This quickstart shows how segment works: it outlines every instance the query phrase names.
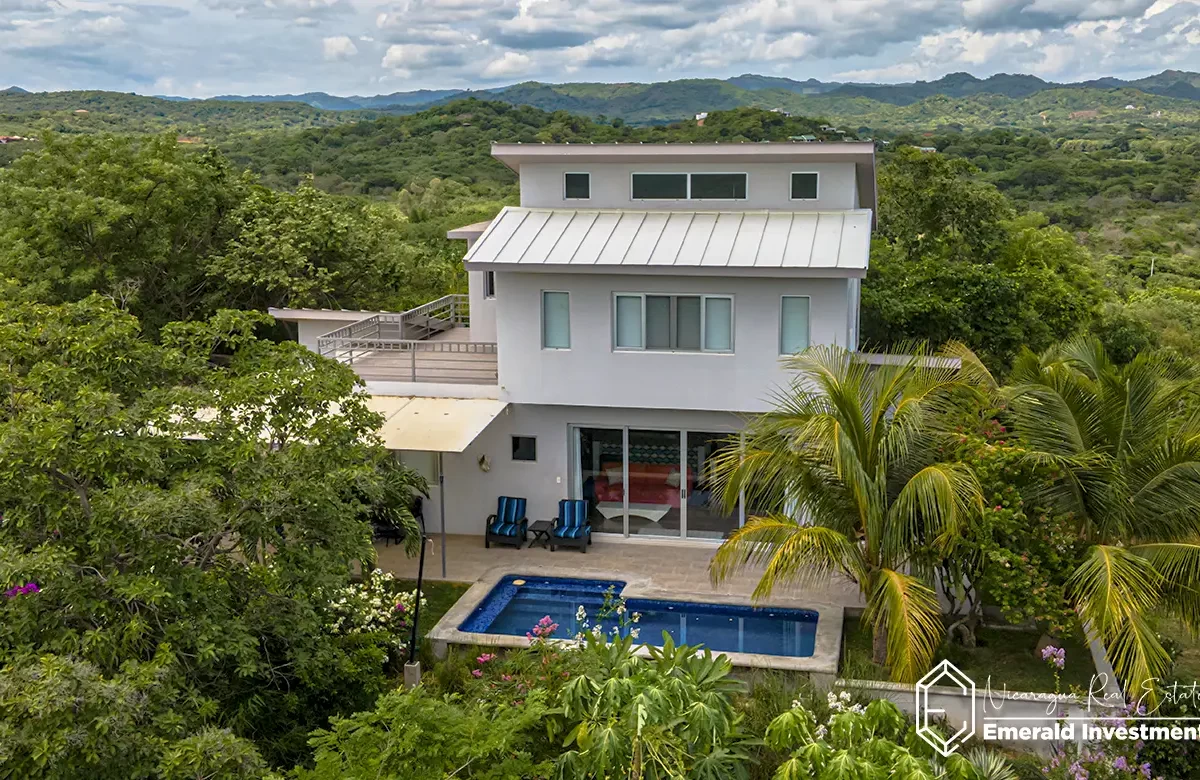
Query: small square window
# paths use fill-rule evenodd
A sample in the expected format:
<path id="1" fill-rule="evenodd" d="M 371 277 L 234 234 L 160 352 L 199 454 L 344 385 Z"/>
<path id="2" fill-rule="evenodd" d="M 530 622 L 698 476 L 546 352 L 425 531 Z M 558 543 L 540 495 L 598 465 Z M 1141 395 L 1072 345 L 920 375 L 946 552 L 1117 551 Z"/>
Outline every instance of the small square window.
<path id="1" fill-rule="evenodd" d="M 688 198 L 688 175 L 684 173 L 632 173 L 632 200 L 681 200 Z"/>
<path id="2" fill-rule="evenodd" d="M 791 192 L 790 196 L 792 200 L 814 200 L 818 198 L 818 173 L 791 173 Z"/>
<path id="3" fill-rule="evenodd" d="M 512 438 L 512 460 L 531 462 L 536 461 L 536 437 L 514 435 Z"/>
<path id="4" fill-rule="evenodd" d="M 585 200 L 590 198 L 590 173 L 564 173 L 564 199 L 581 199 Z"/>

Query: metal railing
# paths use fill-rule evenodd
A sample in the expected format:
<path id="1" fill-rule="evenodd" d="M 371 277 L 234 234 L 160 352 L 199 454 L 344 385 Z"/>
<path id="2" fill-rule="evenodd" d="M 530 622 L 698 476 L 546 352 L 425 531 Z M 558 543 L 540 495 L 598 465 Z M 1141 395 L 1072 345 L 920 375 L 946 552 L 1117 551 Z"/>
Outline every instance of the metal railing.
<path id="1" fill-rule="evenodd" d="M 469 327 L 469 303 L 466 295 L 456 294 L 446 296 L 398 314 L 380 314 L 338 329 L 318 338 L 318 350 L 321 354 L 352 366 L 364 377 L 398 381 L 493 384 L 498 381 L 495 343 L 435 339 L 438 335 L 459 327 Z"/>

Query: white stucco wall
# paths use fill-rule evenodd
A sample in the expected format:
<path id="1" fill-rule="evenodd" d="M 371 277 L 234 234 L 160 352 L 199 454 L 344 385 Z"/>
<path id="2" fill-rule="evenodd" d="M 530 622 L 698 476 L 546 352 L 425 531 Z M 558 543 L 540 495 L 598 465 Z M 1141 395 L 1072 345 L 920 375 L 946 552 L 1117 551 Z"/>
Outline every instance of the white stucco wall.
<path id="1" fill-rule="evenodd" d="M 521 273 L 506 272 L 497 274 L 498 367 L 501 398 L 518 403 L 750 412 L 768 410 L 773 389 L 786 384 L 788 376 L 779 360 L 780 303 L 783 295 L 810 295 L 810 343 L 848 345 L 850 297 L 847 279 L 800 279 L 633 275 Z M 732 294 L 734 298 L 734 352 L 729 354 L 688 352 L 618 351 L 612 347 L 613 293 L 640 292 Z M 570 350 L 541 349 L 541 292 L 545 290 L 570 292 Z"/>
<path id="2" fill-rule="evenodd" d="M 679 163 L 568 163 L 524 163 L 520 169 L 521 207 L 673 209 L 759 210 L 764 209 L 795 210 L 837 210 L 858 208 L 854 163 L 792 163 L 784 162 L 747 164 Z M 748 174 L 747 200 L 633 200 L 631 196 L 631 172 L 659 173 L 680 172 L 710 173 L 717 172 L 743 172 Z M 819 173 L 818 200 L 790 201 L 791 172 L 815 172 Z M 587 200 L 564 200 L 564 172 L 585 172 L 591 175 L 591 197 Z"/>
<path id="3" fill-rule="evenodd" d="M 317 341 L 319 337 L 338 329 L 352 324 L 362 318 L 349 319 L 307 320 L 300 320 L 296 322 L 298 333 L 298 342 L 315 352 L 319 351 Z"/>
<path id="4" fill-rule="evenodd" d="M 485 272 L 477 271 L 468 271 L 468 294 L 470 313 L 471 340 L 478 342 L 496 342 L 496 303 L 495 298 L 486 298 L 485 293 Z"/>
<path id="5" fill-rule="evenodd" d="M 486 516 L 495 512 L 497 497 L 501 495 L 523 496 L 528 500 L 527 513 L 530 521 L 554 518 L 560 498 L 569 498 L 573 473 L 570 461 L 570 425 L 616 428 L 624 426 L 651 429 L 733 432 L 741 428 L 741 418 L 730 413 L 519 405 L 512 405 L 486 428 L 464 453 L 443 455 L 443 465 L 446 475 L 446 529 L 448 533 L 482 535 Z M 537 437 L 537 462 L 512 461 L 511 439 L 513 435 Z M 400 458 L 433 478 L 433 456 L 427 453 L 402 453 Z M 425 508 L 427 530 L 432 533 L 440 532 L 437 490 Z M 481 455 L 490 461 L 490 470 L 485 472 L 478 466 Z"/>

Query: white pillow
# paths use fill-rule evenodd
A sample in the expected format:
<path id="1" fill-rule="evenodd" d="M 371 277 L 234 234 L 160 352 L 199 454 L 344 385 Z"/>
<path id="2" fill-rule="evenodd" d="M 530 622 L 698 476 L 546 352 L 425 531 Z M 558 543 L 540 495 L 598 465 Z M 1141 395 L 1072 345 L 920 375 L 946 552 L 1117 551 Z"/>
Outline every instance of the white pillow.
<path id="1" fill-rule="evenodd" d="M 678 488 L 681 482 L 681 476 L 678 470 L 673 470 L 668 475 L 666 479 L 666 484 L 671 487 Z"/>

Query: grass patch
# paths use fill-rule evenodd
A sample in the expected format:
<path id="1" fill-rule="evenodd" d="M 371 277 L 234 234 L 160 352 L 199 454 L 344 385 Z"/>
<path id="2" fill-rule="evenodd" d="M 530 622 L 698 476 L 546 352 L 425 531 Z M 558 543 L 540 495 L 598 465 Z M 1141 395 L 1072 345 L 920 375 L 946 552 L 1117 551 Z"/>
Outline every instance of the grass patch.
<path id="1" fill-rule="evenodd" d="M 1194 637 L 1184 624 L 1176 618 L 1167 616 L 1155 616 L 1151 621 L 1152 625 L 1161 638 L 1174 645 L 1177 651 L 1175 663 L 1171 675 L 1182 683 L 1200 680 L 1200 638 Z"/>
<path id="2" fill-rule="evenodd" d="M 423 637 L 431 629 L 471 586 L 470 583 L 426 579 L 423 584 L 426 603 L 420 612 L 419 636 Z M 406 591 L 416 590 L 416 580 L 396 579 L 396 585 Z"/>
<path id="3" fill-rule="evenodd" d="M 1047 664 L 1033 653 L 1041 635 L 1036 631 L 1016 629 L 981 628 L 977 633 L 978 647 L 970 649 L 955 645 L 943 645 L 936 654 L 934 661 L 949 660 L 982 688 L 990 677 L 993 690 L 1054 692 L 1054 676 Z M 884 668 L 871 662 L 871 630 L 857 618 L 846 617 L 843 629 L 842 677 L 872 680 L 889 680 L 888 674 Z M 1062 691 L 1069 692 L 1072 685 L 1088 690 L 1094 670 L 1090 652 L 1082 637 L 1063 639 L 1061 644 L 1067 651 L 1067 662 L 1062 674 Z"/>

